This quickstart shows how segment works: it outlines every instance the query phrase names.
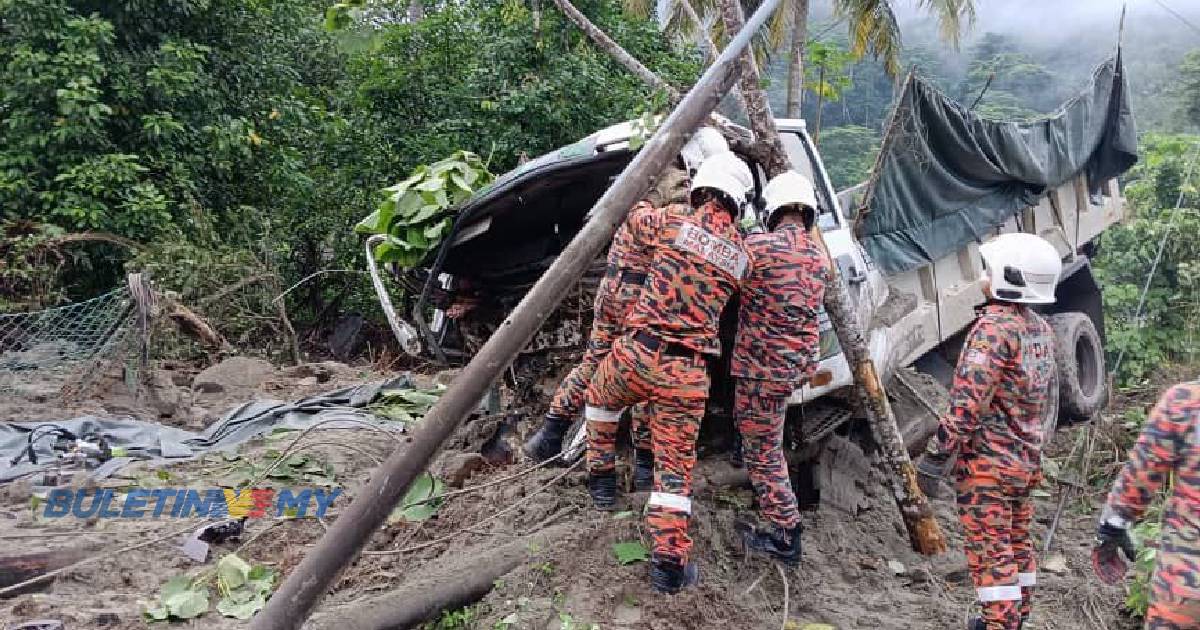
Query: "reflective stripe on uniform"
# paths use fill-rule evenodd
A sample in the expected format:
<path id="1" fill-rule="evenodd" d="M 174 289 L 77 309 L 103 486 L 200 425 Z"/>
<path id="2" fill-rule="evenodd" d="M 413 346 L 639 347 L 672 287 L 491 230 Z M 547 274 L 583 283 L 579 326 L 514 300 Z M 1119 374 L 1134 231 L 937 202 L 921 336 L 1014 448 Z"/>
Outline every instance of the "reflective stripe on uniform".
<path id="1" fill-rule="evenodd" d="M 623 409 L 615 410 L 610 410 L 598 407 L 586 406 L 584 415 L 587 421 L 610 422 L 619 422 Z"/>
<path id="2" fill-rule="evenodd" d="M 983 603 L 999 601 L 1018 601 L 1022 599 L 1022 594 L 1019 585 L 1006 585 L 1000 586 L 979 587 L 976 589 L 979 602 Z"/>
<path id="3" fill-rule="evenodd" d="M 1018 573 L 1018 585 L 1024 587 L 1031 587 L 1036 585 L 1036 572 L 1029 572 L 1027 573 Z"/>
<path id="4" fill-rule="evenodd" d="M 691 512 L 691 502 L 690 498 L 685 496 L 676 494 L 659 492 L 652 492 L 646 504 L 650 506 L 655 506 L 655 505 L 690 514 Z"/>

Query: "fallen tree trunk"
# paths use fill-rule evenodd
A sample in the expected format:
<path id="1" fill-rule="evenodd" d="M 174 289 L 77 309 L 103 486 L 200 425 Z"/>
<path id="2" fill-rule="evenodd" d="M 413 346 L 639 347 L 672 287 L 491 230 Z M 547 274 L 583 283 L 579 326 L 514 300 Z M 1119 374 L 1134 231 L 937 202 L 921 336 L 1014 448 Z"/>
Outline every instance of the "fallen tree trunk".
<path id="1" fill-rule="evenodd" d="M 590 214 L 591 218 L 477 353 L 416 428 L 406 448 L 397 449 L 370 477 L 370 481 L 274 594 L 250 626 L 257 630 L 297 629 L 310 614 L 344 566 L 356 557 L 367 540 L 375 532 L 461 421 L 476 406 L 487 389 L 511 363 L 596 258 L 634 204 L 669 163 L 674 160 L 686 140 L 709 115 L 737 78 L 736 58 L 750 43 L 750 33 L 762 26 L 781 0 L 765 0 L 751 20 L 752 27 L 736 38 L 694 86 L 596 204 Z"/>
<path id="2" fill-rule="evenodd" d="M 546 549 L 569 535 L 579 533 L 576 524 L 559 524 L 513 541 L 471 558 L 470 571 L 464 571 L 460 564 L 446 568 L 443 563 L 435 561 L 436 568 L 407 578 L 400 588 L 337 608 L 316 617 L 311 625 L 318 630 L 383 630 L 411 628 L 436 617 L 441 611 L 457 609 L 476 602 L 492 590 L 496 581 L 536 555 L 535 549 Z"/>
<path id="3" fill-rule="evenodd" d="M 681 93 L 648 68 L 625 50 L 577 9 L 569 0 L 554 0 L 556 5 L 564 15 L 586 34 L 594 43 L 630 72 L 656 89 L 662 90 L 667 93 L 672 102 L 677 102 L 681 97 Z"/>
<path id="4" fill-rule="evenodd" d="M 165 315 L 184 333 L 194 338 L 208 350 L 219 351 L 226 348 L 227 342 L 207 321 L 186 307 L 174 300 L 166 300 L 165 305 Z"/>
<path id="5" fill-rule="evenodd" d="M 779 135 L 766 93 L 762 88 L 762 80 L 751 49 L 746 49 L 740 60 L 742 67 L 740 82 L 740 91 L 744 100 L 746 112 L 756 143 L 760 145 L 760 154 L 755 156 L 770 177 L 789 170 L 791 165 Z M 743 30 L 744 20 L 740 1 L 735 0 L 721 0 L 721 17 L 729 37 L 735 37 Z"/>
<path id="6" fill-rule="evenodd" d="M 945 551 L 946 545 L 931 506 L 917 484 L 915 468 L 905 447 L 904 439 L 891 408 L 885 389 L 869 353 L 865 336 L 858 323 L 848 291 L 836 264 L 830 259 L 830 281 L 827 286 L 825 307 L 856 382 L 855 395 L 866 414 L 877 448 L 875 454 L 879 465 L 890 474 L 885 475 L 894 499 L 901 512 L 913 549 L 922 554 L 931 555 Z M 790 160 L 783 148 L 769 103 L 763 90 L 751 53 L 747 50 L 743 63 L 746 69 L 742 76 L 742 90 L 747 102 L 749 119 L 757 141 L 766 145 L 770 156 L 762 165 L 771 178 L 791 168 Z M 738 33 L 743 29 L 742 9 L 738 0 L 721 0 L 722 18 L 728 33 Z M 828 250 L 818 228 L 811 231 L 828 255 Z"/>
<path id="7" fill-rule="evenodd" d="M 45 587 L 49 580 L 44 584 L 39 582 L 33 583 L 28 581 L 32 578 L 53 572 L 68 566 L 86 557 L 96 549 L 93 545 L 82 547 L 12 556 L 0 556 L 0 589 L 28 583 L 23 586 L 1 593 L 0 598 L 6 598 Z"/>

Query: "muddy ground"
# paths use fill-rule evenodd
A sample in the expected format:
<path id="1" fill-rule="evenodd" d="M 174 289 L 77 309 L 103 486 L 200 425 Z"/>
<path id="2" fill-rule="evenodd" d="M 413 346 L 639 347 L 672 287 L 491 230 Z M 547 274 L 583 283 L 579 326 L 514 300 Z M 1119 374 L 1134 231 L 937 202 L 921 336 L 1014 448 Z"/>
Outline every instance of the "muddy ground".
<path id="1" fill-rule="evenodd" d="M 973 600 L 952 502 L 934 502 L 952 551 L 930 560 L 911 552 L 894 505 L 873 473 L 842 480 L 864 494 L 856 514 L 825 505 L 805 515 L 804 558 L 799 568 L 785 571 L 786 585 L 773 563 L 742 555 L 734 523 L 753 518 L 752 494 L 747 488 L 706 481 L 731 478 L 723 457 L 711 457 L 701 462 L 693 528 L 702 577 L 701 586 L 674 597 L 656 595 L 648 589 L 645 562 L 619 565 L 612 544 L 646 540 L 639 514 L 645 495 L 626 495 L 626 510 L 602 514 L 590 509 L 579 470 L 564 474 L 562 468 L 545 468 L 508 480 L 528 465 L 493 455 L 490 463 L 470 453 L 495 426 L 465 426 L 433 468 L 444 478 L 458 477 L 464 487 L 483 489 L 448 499 L 428 521 L 388 524 L 374 536 L 367 550 L 340 578 L 314 618 L 313 627 L 334 627 L 431 567 L 468 577 L 477 568 L 476 559 L 499 546 L 563 524 L 575 533 L 530 549 L 530 560 L 497 581 L 492 592 L 474 606 L 447 614 L 427 627 L 549 630 L 598 628 L 802 628 L 821 623 L 837 628 L 961 628 Z M 0 547 L 5 555 L 57 549 L 83 549 L 83 555 L 112 554 L 69 571 L 41 590 L 0 600 L 0 623 L 43 618 L 62 619 L 68 628 L 143 628 L 142 610 L 154 600 L 160 586 L 174 575 L 210 572 L 216 558 L 235 551 L 246 560 L 288 573 L 347 505 L 374 465 L 396 443 L 359 431 L 324 431 L 308 453 L 334 470 L 334 482 L 346 492 L 325 519 L 251 519 L 242 538 L 217 546 L 204 565 L 184 557 L 174 538 L 113 554 L 113 550 L 150 541 L 188 525 L 176 519 L 43 519 L 32 514 L 29 485 L 18 482 L 0 486 Z M 149 381 L 160 391 L 153 396 L 131 397 L 118 377 L 100 386 L 85 402 L 67 408 L 53 400 L 0 403 L 0 416 L 9 421 L 53 417 L 81 411 L 134 416 L 199 430 L 232 406 L 254 397 L 289 399 L 370 378 L 368 371 L 333 363 L 283 370 L 247 365 L 221 383 L 205 385 L 196 368 L 178 365 L 157 366 Z M 1032 629 L 1135 628 L 1121 613 L 1122 589 L 1101 587 L 1091 576 L 1089 555 L 1098 492 L 1067 504 L 1052 551 L 1043 559 Z M 170 466 L 136 464 L 105 483 L 116 487 L 220 484 L 245 463 L 263 463 L 295 438 L 281 433 L 243 445 L 236 459 L 215 455 Z M 1057 505 L 1057 489 L 1049 485 L 1037 502 L 1038 546 Z M 210 610 L 203 617 L 170 625 L 200 628 L 239 628 L 247 624 Z M 1058 433 L 1050 452 L 1064 458 L 1081 428 L 1069 428 Z M 501 436 L 511 446 L 533 422 L 526 421 Z M 501 518 L 485 520 L 507 507 L 512 510 Z"/>

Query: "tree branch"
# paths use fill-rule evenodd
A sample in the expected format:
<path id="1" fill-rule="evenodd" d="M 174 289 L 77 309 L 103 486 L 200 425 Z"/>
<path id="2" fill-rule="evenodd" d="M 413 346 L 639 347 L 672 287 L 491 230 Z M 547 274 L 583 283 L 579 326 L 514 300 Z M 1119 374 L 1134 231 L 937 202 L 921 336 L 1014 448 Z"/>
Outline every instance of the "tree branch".
<path id="1" fill-rule="evenodd" d="M 606 52 L 625 68 L 656 89 L 665 91 L 673 103 L 678 101 L 681 97 L 680 92 L 657 75 L 625 50 L 602 30 L 596 26 L 572 4 L 567 0 L 554 0 L 556 6 L 592 40 L 596 45 Z"/>

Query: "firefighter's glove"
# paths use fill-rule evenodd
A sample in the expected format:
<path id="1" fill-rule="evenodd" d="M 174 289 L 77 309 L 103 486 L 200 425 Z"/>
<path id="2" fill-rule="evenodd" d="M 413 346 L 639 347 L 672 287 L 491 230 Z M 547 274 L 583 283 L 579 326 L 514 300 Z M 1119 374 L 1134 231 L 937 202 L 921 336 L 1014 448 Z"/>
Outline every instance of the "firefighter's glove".
<path id="1" fill-rule="evenodd" d="M 1096 537 L 1096 544 L 1092 553 L 1092 561 L 1094 572 L 1103 583 L 1113 585 L 1120 583 L 1124 577 L 1127 565 L 1126 560 L 1131 562 L 1135 561 L 1137 553 L 1136 548 L 1129 534 L 1127 526 L 1122 527 L 1107 521 L 1101 523 L 1098 527 Z M 1121 558 L 1122 553 L 1126 559 Z"/>
<path id="2" fill-rule="evenodd" d="M 949 457 L 942 455 L 936 455 L 927 453 L 918 460 L 916 467 L 918 485 L 921 490 L 928 498 L 933 499 L 943 498 L 942 481 Z"/>

